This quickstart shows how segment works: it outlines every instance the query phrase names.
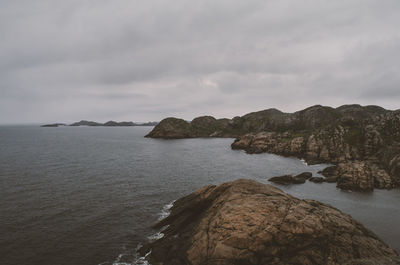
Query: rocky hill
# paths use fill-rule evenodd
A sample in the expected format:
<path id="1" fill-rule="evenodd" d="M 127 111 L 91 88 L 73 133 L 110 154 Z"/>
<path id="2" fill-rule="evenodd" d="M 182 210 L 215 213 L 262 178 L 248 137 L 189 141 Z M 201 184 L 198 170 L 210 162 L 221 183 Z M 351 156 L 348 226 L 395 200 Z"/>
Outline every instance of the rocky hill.
<path id="1" fill-rule="evenodd" d="M 350 216 L 328 205 L 312 200 L 301 200 L 289 195 L 274 187 L 249 180 L 239 180 L 215 186 L 206 186 L 187 196 L 180 199 L 175 202 L 168 217 L 156 224 L 154 228 L 162 228 L 163 237 L 142 247 L 139 251 L 154 265 L 160 264 L 167 265 L 204 265 L 230 265 L 234 264 L 253 265 L 292 265 L 296 264 L 315 265 L 358 264 L 381 265 L 400 264 L 400 260 L 395 251 L 391 249 L 374 234 Z"/>
<path id="2" fill-rule="evenodd" d="M 249 153 L 269 152 L 286 156 L 294 156 L 305 159 L 309 164 L 322 163 L 331 163 L 347 170 L 337 170 L 339 179 L 357 174 L 363 179 L 355 179 L 351 181 L 345 181 L 347 185 L 338 185 L 339 187 L 348 189 L 371 190 L 375 188 L 391 188 L 400 186 L 400 110 L 394 111 L 375 106 L 346 105 L 336 108 L 316 105 L 294 113 L 286 113 L 273 109 L 250 113 L 243 116 L 230 119 L 216 119 L 210 116 L 199 117 L 190 122 L 181 119 L 171 118 L 163 119 L 146 137 L 170 139 L 202 137 L 231 137 L 236 139 L 232 145 L 232 149 L 242 149 Z M 367 185 L 358 184 L 367 181 Z"/>

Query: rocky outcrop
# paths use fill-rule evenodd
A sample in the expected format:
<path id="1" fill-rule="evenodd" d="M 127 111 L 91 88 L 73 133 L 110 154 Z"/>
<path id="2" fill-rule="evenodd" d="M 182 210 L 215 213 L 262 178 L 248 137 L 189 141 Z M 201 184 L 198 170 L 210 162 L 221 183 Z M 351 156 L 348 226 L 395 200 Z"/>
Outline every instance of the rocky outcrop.
<path id="1" fill-rule="evenodd" d="M 301 173 L 295 176 L 294 178 L 298 179 L 302 179 L 306 180 L 311 178 L 312 177 L 312 173 L 310 172 L 304 172 L 302 173 Z"/>
<path id="2" fill-rule="evenodd" d="M 312 178 L 312 173 L 310 172 L 304 172 L 300 174 L 295 176 L 289 175 L 278 176 L 270 178 L 269 181 L 280 184 L 284 185 L 293 184 L 301 184 L 305 183 L 306 180 Z"/>
<path id="3" fill-rule="evenodd" d="M 163 120 L 147 135 L 145 137 L 155 138 L 172 139 L 190 138 L 203 137 L 229 137 L 232 135 L 223 133 L 225 129 L 229 124 L 229 119 L 220 119 L 218 120 L 213 117 L 209 116 L 202 116 L 195 119 L 190 123 L 182 119 L 172 118 L 167 118 Z"/>
<path id="4" fill-rule="evenodd" d="M 313 132 L 285 132 L 281 133 L 275 132 L 263 132 L 256 134 L 247 134 L 236 139 L 232 146 L 233 149 L 242 149 L 249 153 L 255 153 L 266 152 L 278 154 L 286 156 L 294 156 L 305 159 L 309 164 L 324 163 L 337 163 L 361 158 L 361 150 L 346 141 L 346 136 L 349 131 L 342 126 L 338 126 L 334 128 L 330 127 Z"/>
<path id="5" fill-rule="evenodd" d="M 389 189 L 394 186 L 390 177 L 385 170 L 379 169 L 376 165 L 363 161 L 352 161 L 350 162 L 340 163 L 336 166 L 332 166 L 327 168 L 320 172 L 320 173 L 326 177 L 326 180 L 332 180 L 334 179 L 337 183 L 337 187 L 342 189 L 351 190 L 370 191 L 376 188 L 384 188 Z M 327 181 L 330 182 L 335 182 L 333 181 Z"/>
<path id="6" fill-rule="evenodd" d="M 230 265 L 234 264 L 255 265 L 267 264 L 276 265 L 306 264 L 310 265 L 319 264 L 323 265 L 346 264 L 399 264 L 399 256 L 374 234 L 348 215 L 328 205 L 312 200 L 301 200 L 291 196 L 272 186 L 259 183 L 249 180 L 239 180 L 215 186 L 206 186 L 187 196 L 176 201 L 169 216 L 155 225 L 155 229 L 163 227 L 162 232 L 165 236 L 140 248 L 141 255 L 147 254 L 147 258 L 152 265 L 205 265 Z"/>
<path id="7" fill-rule="evenodd" d="M 330 107 L 317 105 L 292 113 L 285 113 L 273 108 L 247 114 L 241 117 L 235 117 L 231 119 L 216 119 L 210 116 L 204 116 L 196 118 L 192 121 L 193 125 L 189 133 L 180 135 L 180 138 L 207 137 L 236 137 L 244 135 L 248 133 L 270 132 L 301 131 L 314 131 L 327 126 L 344 125 L 349 126 L 371 120 L 377 120 L 372 123 L 374 123 L 381 120 L 381 116 L 387 116 L 387 122 L 382 122 L 382 126 L 391 127 L 390 121 L 396 118 L 391 113 L 397 113 L 375 106 L 345 105 L 335 109 Z M 160 123 L 154 130 L 161 130 L 165 123 Z M 176 131 L 181 130 L 181 124 L 176 124 Z M 163 134 L 153 134 L 158 138 L 163 138 Z M 154 137 L 151 132 L 148 137 Z"/>
<path id="8" fill-rule="evenodd" d="M 315 183 L 321 183 L 325 181 L 325 179 L 321 177 L 313 177 L 308 180 Z"/>
<path id="9" fill-rule="evenodd" d="M 270 178 L 269 181 L 279 184 L 285 185 L 292 184 L 300 184 L 305 183 L 305 179 L 301 178 L 296 178 L 291 175 L 284 175 L 282 176 L 278 176 Z"/>
<path id="10" fill-rule="evenodd" d="M 182 119 L 173 118 L 171 117 L 172 118 L 167 118 L 162 120 L 146 137 L 157 138 L 170 139 L 189 138 L 191 137 L 190 130 L 190 126 L 188 122 Z"/>
<path id="11" fill-rule="evenodd" d="M 375 106 L 345 105 L 337 108 L 333 108 L 317 105 L 294 113 L 286 113 L 273 109 L 250 113 L 241 117 L 236 117 L 230 120 L 226 119 L 218 120 L 209 116 L 198 117 L 191 122 L 171 123 L 171 118 L 166 119 L 157 126 L 146 136 L 157 138 L 224 137 L 236 137 L 235 142 L 230 146 L 234 149 L 241 149 L 249 153 L 260 153 L 265 152 L 288 156 L 293 156 L 304 159 L 310 164 L 323 163 L 329 163 L 337 165 L 341 163 L 356 163 L 353 167 L 358 168 L 356 161 L 366 162 L 365 168 L 372 169 L 373 188 L 383 188 L 400 187 L 400 110 L 392 111 Z M 358 170 L 348 170 L 346 176 L 354 178 L 344 182 L 353 184 L 340 186 L 368 191 L 357 174 Z M 325 180 L 329 182 L 335 182 L 337 175 Z M 366 172 L 370 170 L 360 170 Z"/>
<path id="12" fill-rule="evenodd" d="M 287 156 L 293 156 L 305 159 L 309 164 L 324 163 L 340 164 L 341 172 L 331 172 L 330 178 L 326 179 L 327 182 L 334 182 L 338 179 L 338 187 L 345 189 L 360 190 L 372 190 L 375 188 L 384 188 L 388 189 L 400 186 L 400 150 L 398 143 L 389 141 L 379 131 L 378 126 L 368 125 L 362 128 L 354 127 L 346 127 L 339 125 L 335 127 L 326 127 L 313 132 L 263 132 L 255 134 L 247 134 L 236 139 L 232 146 L 233 149 L 242 149 L 249 153 L 256 153 L 267 152 Z"/>

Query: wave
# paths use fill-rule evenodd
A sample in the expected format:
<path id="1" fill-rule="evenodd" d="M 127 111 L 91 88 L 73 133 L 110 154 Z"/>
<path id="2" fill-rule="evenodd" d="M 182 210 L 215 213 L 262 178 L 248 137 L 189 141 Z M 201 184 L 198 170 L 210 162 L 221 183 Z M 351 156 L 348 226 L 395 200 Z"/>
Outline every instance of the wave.
<path id="1" fill-rule="evenodd" d="M 152 265 L 145 259 L 151 254 L 151 250 L 143 256 L 138 256 L 138 251 L 142 246 L 142 244 L 140 244 L 136 247 L 135 252 L 135 257 L 134 261 L 130 262 L 124 261 L 124 257 L 127 256 L 131 256 L 131 254 L 125 254 L 123 253 L 119 255 L 118 256 L 115 260 L 115 261 L 110 264 L 115 265 Z M 159 218 L 158 219 L 159 221 L 169 216 L 170 212 L 170 210 L 175 202 L 175 200 L 164 206 L 159 214 Z M 163 238 L 164 234 L 160 232 L 167 227 L 163 227 L 156 233 L 147 237 L 149 241 L 153 241 Z M 108 263 L 102 263 L 98 265 L 105 265 Z"/>

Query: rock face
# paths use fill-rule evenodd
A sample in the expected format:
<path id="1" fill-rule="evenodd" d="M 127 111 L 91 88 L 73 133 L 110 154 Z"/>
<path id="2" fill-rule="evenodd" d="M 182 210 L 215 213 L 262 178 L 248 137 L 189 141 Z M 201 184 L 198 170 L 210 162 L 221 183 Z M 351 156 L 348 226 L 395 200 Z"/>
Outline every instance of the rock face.
<path id="1" fill-rule="evenodd" d="M 325 169 L 320 173 L 325 176 L 327 182 L 337 182 L 337 187 L 342 189 L 349 190 L 370 191 L 374 189 L 374 187 L 379 188 L 385 188 L 389 189 L 393 186 L 392 181 L 390 177 L 385 170 L 379 169 L 373 164 L 362 161 L 352 161 L 350 162 L 340 163 L 336 166 L 332 166 Z"/>
<path id="2" fill-rule="evenodd" d="M 305 264 L 309 265 L 318 264 L 324 265 L 345 264 L 399 264 L 399 256 L 374 234 L 349 216 L 330 206 L 311 200 L 301 200 L 291 196 L 272 186 L 259 183 L 249 180 L 238 180 L 215 186 L 206 186 L 189 195 L 176 201 L 169 216 L 154 226 L 158 228 L 165 227 L 163 231 L 164 237 L 148 244 L 140 249 L 142 255 L 148 253 L 147 258 L 152 265 L 230 265 L 234 264 L 255 265 L 262 265 L 267 264 L 278 265 Z"/>

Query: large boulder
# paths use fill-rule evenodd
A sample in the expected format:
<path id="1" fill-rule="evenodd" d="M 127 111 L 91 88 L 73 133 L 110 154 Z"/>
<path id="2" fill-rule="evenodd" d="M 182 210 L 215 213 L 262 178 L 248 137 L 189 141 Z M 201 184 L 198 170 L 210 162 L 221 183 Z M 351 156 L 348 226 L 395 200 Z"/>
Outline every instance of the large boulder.
<path id="1" fill-rule="evenodd" d="M 304 172 L 295 176 L 290 175 L 276 176 L 269 179 L 269 181 L 279 184 L 285 185 L 292 184 L 301 184 L 305 183 L 306 180 L 312 178 L 312 173 L 310 172 Z"/>
<path id="2" fill-rule="evenodd" d="M 373 187 L 390 189 L 393 185 L 390 177 L 385 170 L 379 169 L 376 165 L 363 161 L 349 161 L 351 162 L 342 163 L 338 164 L 336 169 L 337 173 L 337 187 L 347 190 L 371 191 L 375 188 Z"/>
<path id="3" fill-rule="evenodd" d="M 326 265 L 343 264 L 398 264 L 398 257 L 395 251 L 391 249 L 374 234 L 350 216 L 328 205 L 312 200 L 302 200 L 286 194 L 277 188 L 250 180 L 239 180 L 215 186 L 206 186 L 175 202 L 170 215 L 154 226 L 162 229 L 163 237 L 142 247 L 140 251 L 142 255 L 146 255 L 150 263 L 154 265 L 230 265 L 234 264 L 253 265 L 269 264 L 273 265 L 316 264 Z"/>
<path id="4" fill-rule="evenodd" d="M 305 179 L 301 178 L 296 178 L 291 175 L 283 175 L 281 176 L 276 176 L 269 179 L 269 181 L 279 184 L 285 185 L 292 184 L 300 184 L 305 183 Z"/>

